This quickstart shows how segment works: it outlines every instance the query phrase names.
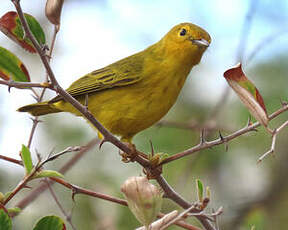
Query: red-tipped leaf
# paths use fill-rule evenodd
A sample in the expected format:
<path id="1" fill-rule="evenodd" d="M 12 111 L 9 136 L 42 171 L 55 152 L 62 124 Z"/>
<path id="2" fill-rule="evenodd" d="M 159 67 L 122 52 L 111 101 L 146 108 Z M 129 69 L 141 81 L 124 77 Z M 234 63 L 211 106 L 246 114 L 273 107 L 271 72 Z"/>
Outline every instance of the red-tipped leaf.
<path id="1" fill-rule="evenodd" d="M 36 51 L 32 43 L 28 38 L 24 36 L 24 32 L 18 15 L 17 12 L 11 11 L 3 15 L 0 19 L 0 30 L 23 48 L 28 51 L 32 53 L 36 53 Z M 46 41 L 44 32 L 38 21 L 31 15 L 25 13 L 24 15 L 28 25 L 32 33 L 40 45 L 44 45 Z"/>
<path id="2" fill-rule="evenodd" d="M 224 74 L 224 76 L 228 83 L 231 87 L 237 94 L 240 99 L 250 112 L 255 118 L 257 120 L 263 125 L 266 127 L 267 126 L 269 121 L 265 106 L 264 101 L 261 95 L 258 90 L 255 86 L 246 76 L 243 71 L 240 63 L 230 69 L 228 69 Z"/>
<path id="3" fill-rule="evenodd" d="M 20 59 L 19 59 L 12 53 L 6 49 L 2 47 L 0 47 L 0 78 L 4 79 L 5 80 L 10 80 L 24 82 L 30 82 L 30 77 L 26 67 L 25 66 Z"/>

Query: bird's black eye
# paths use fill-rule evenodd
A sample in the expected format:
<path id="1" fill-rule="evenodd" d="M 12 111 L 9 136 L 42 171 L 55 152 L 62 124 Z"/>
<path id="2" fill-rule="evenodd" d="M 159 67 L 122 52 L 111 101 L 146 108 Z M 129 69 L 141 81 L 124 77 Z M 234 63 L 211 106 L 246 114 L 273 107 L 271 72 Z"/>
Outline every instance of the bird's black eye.
<path id="1" fill-rule="evenodd" d="M 180 33 L 180 36 L 182 36 L 186 35 L 186 31 L 187 33 L 186 29 L 183 28 Z"/>

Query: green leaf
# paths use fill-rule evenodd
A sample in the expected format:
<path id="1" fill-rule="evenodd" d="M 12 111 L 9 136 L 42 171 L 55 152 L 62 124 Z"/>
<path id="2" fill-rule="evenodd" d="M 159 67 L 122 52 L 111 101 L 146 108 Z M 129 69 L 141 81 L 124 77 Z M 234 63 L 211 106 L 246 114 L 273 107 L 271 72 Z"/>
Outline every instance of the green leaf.
<path id="1" fill-rule="evenodd" d="M 10 192 L 6 192 L 4 196 L 3 200 L 5 200 L 9 197 L 12 192 L 13 191 L 8 191 Z"/>
<path id="2" fill-rule="evenodd" d="M 0 209 L 0 230 L 12 230 L 12 223 L 11 219 L 7 213 L 2 209 Z"/>
<path id="3" fill-rule="evenodd" d="M 37 223 L 33 230 L 65 230 L 66 228 L 66 227 L 63 220 L 60 218 L 56 216 L 48 216 L 41 218 Z"/>
<path id="4" fill-rule="evenodd" d="M 202 180 L 196 179 L 196 183 L 197 189 L 198 200 L 201 202 L 203 201 L 204 194 L 204 190 L 203 185 L 201 181 Z"/>
<path id="5" fill-rule="evenodd" d="M 30 77 L 26 67 L 25 66 L 20 59 L 19 59 L 12 53 L 6 49 L 2 47 L 0 47 L 0 78 L 4 79 L 5 80 L 11 80 L 23 82 L 28 82 L 30 81 Z"/>
<path id="6" fill-rule="evenodd" d="M 22 147 L 21 154 L 23 163 L 26 171 L 26 175 L 30 174 L 31 170 L 32 172 L 33 166 L 30 150 L 24 145 L 22 145 Z"/>
<path id="7" fill-rule="evenodd" d="M 18 214 L 22 211 L 21 210 L 19 207 L 13 207 L 15 208 L 10 208 L 8 209 L 8 213 L 11 214 L 12 213 L 17 215 Z"/>
<path id="8" fill-rule="evenodd" d="M 60 173 L 56 171 L 52 170 L 43 170 L 39 172 L 35 174 L 36 175 L 32 178 L 36 178 L 51 177 L 57 177 L 64 178 L 63 174 Z"/>
<path id="9" fill-rule="evenodd" d="M 18 15 L 17 12 L 11 11 L 3 15 L 0 19 L 0 30 L 23 48 L 28 51 L 33 53 L 37 53 L 32 43 L 28 38 L 24 36 L 24 32 Z M 41 26 L 37 20 L 32 16 L 28 14 L 24 14 L 24 16 L 30 29 L 30 30 L 40 45 L 44 45 L 46 41 L 45 36 L 45 34 Z"/>

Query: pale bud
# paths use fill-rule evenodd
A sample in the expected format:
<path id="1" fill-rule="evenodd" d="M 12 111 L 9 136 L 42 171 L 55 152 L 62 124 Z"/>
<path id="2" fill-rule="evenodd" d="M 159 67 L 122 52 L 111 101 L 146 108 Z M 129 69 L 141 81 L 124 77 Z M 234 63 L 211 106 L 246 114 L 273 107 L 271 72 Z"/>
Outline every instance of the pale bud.
<path id="1" fill-rule="evenodd" d="M 62 8 L 64 0 L 47 0 L 46 4 L 45 11 L 46 16 L 51 23 L 57 26 L 61 25 L 60 24 L 60 20 Z"/>
<path id="2" fill-rule="evenodd" d="M 163 194 L 158 187 L 150 183 L 146 177 L 132 177 L 127 179 L 121 187 L 121 190 L 124 194 L 127 200 L 129 208 L 138 220 L 140 222 L 145 226 L 148 227 L 153 221 L 155 219 L 161 208 L 162 202 L 162 198 Z"/>

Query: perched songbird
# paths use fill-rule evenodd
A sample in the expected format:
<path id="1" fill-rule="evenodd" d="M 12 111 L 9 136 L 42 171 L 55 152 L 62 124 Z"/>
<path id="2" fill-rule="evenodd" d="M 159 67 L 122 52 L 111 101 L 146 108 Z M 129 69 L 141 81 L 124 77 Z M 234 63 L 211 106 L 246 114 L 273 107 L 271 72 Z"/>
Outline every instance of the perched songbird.
<path id="1" fill-rule="evenodd" d="M 204 52 L 209 45 L 211 41 L 209 34 L 201 28 L 191 23 L 181 23 L 172 28 L 161 40 L 142 51 L 118 61 L 103 68 L 94 71 L 84 76 L 72 83 L 67 92 L 84 105 L 86 102 L 88 105 L 88 109 L 102 125 L 115 135 L 119 135 L 122 141 L 131 143 L 131 140 L 135 134 L 149 127 L 162 118 L 169 110 L 175 102 L 192 67 L 199 63 Z M 35 116 L 61 112 L 70 112 L 80 117 L 80 114 L 73 106 L 62 99 L 61 96 L 57 96 L 49 101 L 27 105 L 18 109 L 18 111 L 27 112 Z"/>

